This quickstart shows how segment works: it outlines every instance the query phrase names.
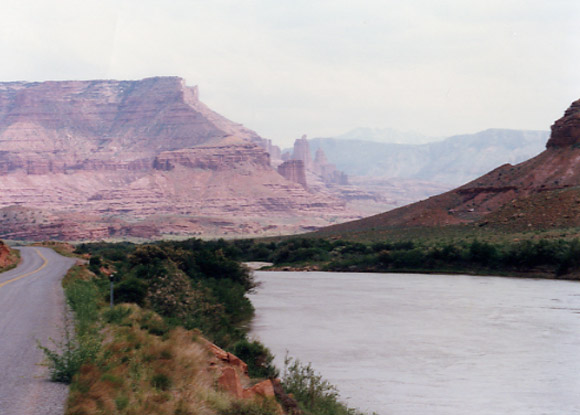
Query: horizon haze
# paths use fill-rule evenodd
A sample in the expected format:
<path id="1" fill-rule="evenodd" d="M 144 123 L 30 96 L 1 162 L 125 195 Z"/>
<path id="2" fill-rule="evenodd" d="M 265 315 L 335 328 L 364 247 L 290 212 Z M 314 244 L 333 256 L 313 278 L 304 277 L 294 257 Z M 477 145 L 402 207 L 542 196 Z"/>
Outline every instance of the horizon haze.
<path id="1" fill-rule="evenodd" d="M 288 146 L 304 133 L 311 137 L 332 137 L 360 127 L 411 131 L 433 138 L 478 132 L 490 128 L 546 130 L 570 102 L 578 98 L 580 80 L 574 71 L 580 64 L 579 3 L 568 0 L 554 2 L 505 0 L 482 3 L 450 0 L 435 3 L 419 0 L 403 3 L 366 0 L 357 3 L 322 1 L 281 3 L 264 0 L 240 3 L 226 0 L 212 2 L 96 1 L 51 0 L 44 2 L 3 0 L 0 45 L 4 64 L 0 70 L 0 81 L 20 81 L 108 79 L 137 80 L 152 76 L 176 75 L 185 78 L 189 86 L 199 85 L 201 99 L 219 113 L 242 124 L 279 145 Z"/>

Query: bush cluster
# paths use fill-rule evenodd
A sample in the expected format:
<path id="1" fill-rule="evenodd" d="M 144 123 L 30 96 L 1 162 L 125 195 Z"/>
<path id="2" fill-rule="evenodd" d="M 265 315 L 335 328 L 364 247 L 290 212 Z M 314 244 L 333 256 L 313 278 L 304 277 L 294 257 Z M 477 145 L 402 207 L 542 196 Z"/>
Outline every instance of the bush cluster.
<path id="1" fill-rule="evenodd" d="M 284 389 L 289 393 L 291 393 L 300 404 L 300 409 L 307 415 L 362 415 L 362 413 L 341 403 L 338 399 L 338 392 L 336 388 L 326 380 L 312 368 L 311 364 L 303 364 L 299 360 L 286 357 L 283 381 Z"/>
<path id="2" fill-rule="evenodd" d="M 99 243 L 78 245 L 77 254 L 91 254 L 90 267 L 97 275 L 103 266 L 115 269 L 115 285 L 114 296 L 117 303 L 134 303 L 154 311 L 163 317 L 170 327 L 182 326 L 188 329 L 199 329 L 209 339 L 221 347 L 230 350 L 235 348 L 248 351 L 246 362 L 254 375 L 262 377 L 274 376 L 276 372 L 272 365 L 272 358 L 267 349 L 256 342 L 249 343 L 245 327 L 254 314 L 254 309 L 246 294 L 256 287 L 250 270 L 239 263 L 240 252 L 233 245 L 222 240 L 214 241 L 203 241 L 195 238 L 191 240 L 141 245 L 126 243 L 115 244 Z M 103 297 L 109 294 L 103 284 Z M 240 349 L 245 344 L 248 348 Z"/>
<path id="3" fill-rule="evenodd" d="M 426 245 L 409 241 L 363 243 L 339 240 L 334 241 L 296 237 L 277 242 L 266 243 L 250 240 L 232 241 L 227 249 L 236 258 L 248 261 L 268 261 L 278 266 L 293 265 L 297 266 L 315 264 L 328 271 L 364 271 L 393 272 L 412 271 L 445 272 L 497 272 L 538 273 L 567 278 L 573 273 L 580 270 L 580 242 L 576 240 L 528 240 L 510 243 L 492 243 L 476 240 Z"/>

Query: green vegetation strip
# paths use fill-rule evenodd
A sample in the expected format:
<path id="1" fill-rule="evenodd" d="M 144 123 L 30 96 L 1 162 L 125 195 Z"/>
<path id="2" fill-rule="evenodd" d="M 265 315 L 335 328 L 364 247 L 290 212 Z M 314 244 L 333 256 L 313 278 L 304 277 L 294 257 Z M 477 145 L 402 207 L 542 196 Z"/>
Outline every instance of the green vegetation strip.
<path id="1" fill-rule="evenodd" d="M 567 279 L 573 280 L 580 279 L 580 243 L 578 239 L 530 239 L 508 242 L 488 242 L 475 239 L 462 239 L 441 241 L 433 240 L 401 240 L 366 243 L 349 241 L 294 237 L 275 242 L 264 242 L 249 240 L 230 241 L 225 249 L 233 256 L 245 261 L 261 261 L 274 263 L 274 269 L 315 269 L 327 271 L 373 272 L 465 273 L 483 275 L 499 275 Z"/>
<path id="2" fill-rule="evenodd" d="M 41 347 L 47 356 L 53 380 L 71 384 L 66 415 L 119 414 L 152 414 L 263 415 L 278 414 L 280 403 L 287 413 L 308 415 L 359 414 L 340 403 L 335 389 L 314 372 L 311 367 L 296 361 L 289 361 L 282 380 L 283 389 L 296 396 L 277 403 L 271 398 L 239 399 L 217 387 L 216 370 L 210 369 L 210 360 L 204 338 L 208 339 L 243 359 L 249 365 L 249 374 L 256 381 L 279 376 L 278 370 L 271 364 L 273 357 L 264 345 L 248 339 L 245 327 L 253 315 L 253 307 L 245 295 L 255 287 L 251 273 L 232 257 L 231 246 L 223 241 L 206 242 L 194 240 L 137 246 L 132 244 L 95 244 L 78 246 L 76 253 L 91 257 L 88 265 L 78 265 L 72 268 L 63 281 L 67 302 L 73 312 L 73 320 L 66 324 L 62 343 Z M 116 306 L 108 307 L 109 275 L 114 272 Z"/>

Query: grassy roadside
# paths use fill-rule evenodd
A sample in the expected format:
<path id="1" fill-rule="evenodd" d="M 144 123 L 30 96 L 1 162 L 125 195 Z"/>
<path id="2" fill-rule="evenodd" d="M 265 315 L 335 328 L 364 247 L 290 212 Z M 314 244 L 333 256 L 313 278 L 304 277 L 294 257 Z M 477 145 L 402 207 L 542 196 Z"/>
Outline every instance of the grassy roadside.
<path id="1" fill-rule="evenodd" d="M 249 401 L 238 399 L 217 386 L 218 371 L 213 367 L 214 361 L 199 331 L 170 326 L 157 314 L 133 304 L 122 304 L 110 309 L 103 298 L 100 279 L 84 265 L 76 265 L 69 272 L 63 281 L 67 301 L 74 313 L 74 329 L 76 337 L 66 333 L 64 342 L 54 351 L 44 349 L 51 364 L 53 380 L 70 383 L 70 392 L 65 415 L 114 414 L 189 414 L 226 415 L 235 413 L 265 415 L 276 413 L 277 405 L 272 399 L 258 398 Z"/>
<path id="2" fill-rule="evenodd" d="M 287 369 L 285 379 L 281 382 L 282 391 L 273 396 L 253 395 L 242 398 L 223 386 L 222 381 L 224 363 L 216 357 L 208 347 L 208 342 L 200 330 L 192 327 L 192 321 L 208 330 L 209 335 L 230 343 L 231 350 L 250 363 L 250 378 L 242 373 L 238 374 L 245 392 L 255 384 L 277 375 L 268 364 L 268 351 L 259 343 L 236 339 L 240 329 L 231 327 L 236 334 L 225 335 L 219 331 L 212 332 L 212 324 L 204 324 L 194 306 L 201 306 L 210 313 L 205 317 L 211 321 L 220 310 L 212 307 L 200 295 L 218 295 L 200 290 L 199 281 L 187 281 L 186 275 L 173 268 L 173 261 L 160 260 L 161 253 L 155 248 L 132 249 L 131 258 L 137 273 L 131 267 L 124 269 L 123 280 L 116 285 L 122 289 L 120 297 L 140 299 L 141 304 L 127 303 L 109 308 L 107 298 L 109 280 L 105 272 L 113 264 L 103 257 L 94 256 L 88 264 L 74 266 L 62 281 L 67 301 L 74 313 L 74 328 L 69 327 L 64 342 L 55 349 L 43 348 L 51 364 L 53 380 L 71 383 L 66 415 L 121 414 L 279 415 L 283 413 L 313 415 L 358 415 L 357 411 L 347 408 L 339 402 L 335 390 L 310 369 L 298 363 Z M 189 316 L 171 312 L 162 314 L 174 306 L 181 313 L 183 304 L 177 303 L 192 300 L 195 305 L 184 309 L 197 317 L 190 321 Z M 175 292 L 187 292 L 188 284 L 199 289 L 193 297 L 175 298 Z M 221 289 L 237 289 L 225 280 L 216 287 L 216 294 Z M 143 298 L 142 286 L 136 283 L 137 274 L 146 279 L 140 281 L 148 286 L 147 293 Z M 129 260 L 113 248 L 119 272 L 120 262 Z M 304 400 L 297 402 L 284 392 L 283 388 Z M 188 256 L 180 251 L 178 258 L 183 259 Z M 230 294 L 220 296 L 231 302 Z M 150 307 L 157 307 L 161 314 Z"/>

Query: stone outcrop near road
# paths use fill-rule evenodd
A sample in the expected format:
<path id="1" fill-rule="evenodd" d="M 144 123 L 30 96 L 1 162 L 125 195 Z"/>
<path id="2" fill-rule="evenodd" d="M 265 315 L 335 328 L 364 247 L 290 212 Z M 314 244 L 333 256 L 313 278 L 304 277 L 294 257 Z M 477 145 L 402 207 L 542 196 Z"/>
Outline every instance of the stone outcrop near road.
<path id="1" fill-rule="evenodd" d="M 276 234 L 304 230 L 357 216 L 345 209 L 345 203 L 322 189 L 313 191 L 280 175 L 271 165 L 271 154 L 279 158 L 279 149 L 252 131 L 217 114 L 200 101 L 197 87 L 190 87 L 179 77 L 159 77 L 135 81 L 73 81 L 28 83 L 22 82 L 0 83 L 0 236 L 11 239 L 96 239 L 125 236 L 156 238 L 172 235 L 250 235 L 267 233 Z"/>
<path id="2" fill-rule="evenodd" d="M 0 241 L 0 270 L 5 267 L 9 265 L 10 265 L 10 259 L 11 261 L 10 254 L 10 250 L 6 244 L 2 241 Z"/>

